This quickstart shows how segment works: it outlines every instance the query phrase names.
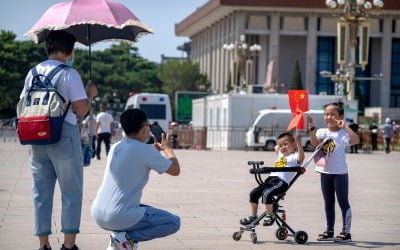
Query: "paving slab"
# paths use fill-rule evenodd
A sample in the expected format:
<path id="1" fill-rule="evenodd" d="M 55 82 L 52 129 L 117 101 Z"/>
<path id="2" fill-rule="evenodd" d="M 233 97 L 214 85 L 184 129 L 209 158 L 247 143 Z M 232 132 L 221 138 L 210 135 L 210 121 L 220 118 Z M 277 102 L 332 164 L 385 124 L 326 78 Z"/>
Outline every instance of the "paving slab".
<path id="1" fill-rule="evenodd" d="M 253 176 L 248 173 L 247 160 L 264 160 L 266 164 L 274 162 L 275 154 L 271 152 L 253 151 L 221 151 L 175 150 L 182 167 L 181 175 L 177 177 L 152 173 L 143 195 L 143 203 L 168 210 L 179 215 L 182 223 L 180 231 L 168 237 L 140 243 L 139 250 L 198 250 L 297 249 L 400 249 L 400 152 L 394 152 L 387 154 L 380 152 L 369 154 L 348 154 L 350 181 L 350 201 L 353 213 L 352 230 L 353 243 L 316 242 L 316 235 L 324 230 L 325 225 L 324 212 L 318 176 L 311 163 L 305 174 L 301 176 L 288 192 L 284 201 L 280 203 L 287 212 L 287 222 L 295 231 L 302 230 L 308 232 L 309 240 L 305 245 L 298 245 L 291 236 L 282 241 L 275 238 L 276 226 L 256 228 L 258 243 L 253 245 L 248 232 L 244 233 L 240 241 L 233 241 L 232 234 L 240 229 L 238 220 L 249 214 L 248 193 L 256 184 Z M 9 141 L 0 143 L 0 249 L 16 249 L 21 250 L 38 248 L 38 239 L 32 234 L 33 228 L 31 185 L 31 175 L 29 167 L 29 146 L 22 146 L 18 142 Z M 105 156 L 100 160 L 94 160 L 90 166 L 84 169 L 84 196 L 81 227 L 81 232 L 77 237 L 77 245 L 84 250 L 107 249 L 108 233 L 97 226 L 90 215 L 90 206 L 102 181 L 105 164 Z M 53 226 L 53 233 L 50 238 L 53 249 L 59 249 L 64 238 L 60 231 L 60 211 L 61 203 L 60 194 L 57 187 L 54 199 Z M 342 222 L 339 207 L 336 209 L 336 233 L 340 232 Z"/>

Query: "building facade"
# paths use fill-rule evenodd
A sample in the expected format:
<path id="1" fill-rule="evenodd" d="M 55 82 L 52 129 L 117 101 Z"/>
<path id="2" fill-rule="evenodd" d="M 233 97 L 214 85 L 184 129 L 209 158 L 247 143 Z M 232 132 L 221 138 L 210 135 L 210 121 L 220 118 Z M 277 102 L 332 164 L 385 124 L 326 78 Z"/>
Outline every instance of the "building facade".
<path id="1" fill-rule="evenodd" d="M 254 53 L 248 53 L 246 58 L 252 62 L 247 85 L 256 85 L 265 86 L 269 74 L 276 73 L 276 80 L 268 83 L 279 93 L 285 93 L 289 87 L 296 61 L 299 62 L 303 85 L 312 94 L 336 94 L 337 86 L 331 79 L 322 77 L 320 71 L 336 72 L 337 68 L 337 23 L 339 10 L 332 10 L 326 7 L 325 0 L 210 0 L 175 26 L 176 35 L 189 37 L 191 41 L 191 47 L 190 58 L 199 64 L 201 72 L 207 74 L 212 84 L 212 91 L 220 94 L 228 92 L 236 79 L 232 72 L 234 67 L 232 54 L 223 47 L 227 44 L 236 44 L 243 37 L 248 45 L 256 44 L 261 45 L 261 51 Z M 382 80 L 360 80 L 356 81 L 359 102 L 365 107 L 400 107 L 400 0 L 383 0 L 384 4 L 383 8 L 379 10 L 378 15 L 372 15 L 368 16 L 369 26 L 369 52 L 368 63 L 363 71 L 360 67 L 356 69 L 356 77 L 369 77 L 382 73 Z M 274 70 L 267 70 L 273 64 Z"/>

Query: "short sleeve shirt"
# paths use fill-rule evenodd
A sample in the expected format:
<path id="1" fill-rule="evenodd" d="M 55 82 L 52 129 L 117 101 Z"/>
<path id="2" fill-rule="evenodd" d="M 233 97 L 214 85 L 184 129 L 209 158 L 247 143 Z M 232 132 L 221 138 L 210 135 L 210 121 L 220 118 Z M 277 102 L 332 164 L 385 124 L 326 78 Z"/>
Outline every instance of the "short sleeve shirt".
<path id="1" fill-rule="evenodd" d="M 316 134 L 317 138 L 321 140 L 328 138 L 333 140 L 334 144 L 331 148 L 331 153 L 330 151 L 326 160 L 325 166 L 316 166 L 316 171 L 321 173 L 332 174 L 344 174 L 348 173 L 348 168 L 345 154 L 346 146 L 350 146 L 349 141 L 350 141 L 348 133 L 344 129 L 340 129 L 336 131 L 331 131 L 326 128 L 322 128 L 317 130 Z"/>
<path id="2" fill-rule="evenodd" d="M 100 112 L 96 117 L 96 122 L 99 123 L 99 127 L 97 131 L 97 133 L 111 133 L 111 123 L 113 122 L 113 118 L 112 115 L 106 112 Z"/>
<path id="3" fill-rule="evenodd" d="M 150 170 L 154 170 L 160 174 L 165 173 L 171 165 L 171 161 L 167 159 L 151 145 L 129 138 L 125 138 L 112 146 L 107 159 L 107 164 L 103 180 L 91 208 L 92 214 L 97 224 L 103 228 L 111 230 L 122 230 L 130 227 L 134 225 L 143 217 L 145 210 L 140 205 L 143 190 L 149 179 Z"/>
<path id="4" fill-rule="evenodd" d="M 297 162 L 298 154 L 296 153 L 292 153 L 286 156 L 285 156 L 279 152 L 278 157 L 274 164 L 274 167 L 278 168 L 289 167 L 295 167 L 300 165 Z M 282 180 L 288 184 L 291 182 L 296 174 L 296 172 L 271 172 L 270 176 L 277 176 Z"/>
<path id="5" fill-rule="evenodd" d="M 76 70 L 72 68 L 68 68 L 65 74 L 61 71 L 53 78 L 52 82 L 54 85 L 55 81 L 54 80 L 58 81 L 58 85 L 57 90 L 64 98 L 67 104 L 70 100 L 72 102 L 84 99 L 87 99 L 86 91 L 85 90 L 81 78 L 79 74 Z M 57 60 L 47 60 L 36 66 L 37 73 L 40 74 L 47 75 L 54 68 L 63 63 Z M 33 76 L 31 70 L 25 78 L 25 84 L 20 96 L 21 99 L 25 95 L 27 90 L 30 88 Z M 73 112 L 71 105 L 65 118 L 65 121 L 73 125 L 77 125 L 77 120 L 76 116 Z M 62 77 L 62 79 L 58 79 L 58 77 Z"/>

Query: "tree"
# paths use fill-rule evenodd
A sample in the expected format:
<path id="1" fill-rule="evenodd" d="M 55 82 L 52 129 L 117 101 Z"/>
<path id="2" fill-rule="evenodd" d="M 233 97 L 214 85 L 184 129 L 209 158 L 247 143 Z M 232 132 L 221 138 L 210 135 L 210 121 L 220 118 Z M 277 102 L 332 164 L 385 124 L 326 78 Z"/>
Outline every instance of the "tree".
<path id="1" fill-rule="evenodd" d="M 15 41 L 16 35 L 9 31 L 2 30 L 0 33 L 0 110 L 1 116 L 9 118 L 10 117 L 15 116 L 16 111 L 14 110 L 19 99 L 19 96 L 24 85 L 24 80 L 26 75 L 29 70 L 46 56 L 42 46 L 36 44 L 32 41 Z"/>
<path id="2" fill-rule="evenodd" d="M 176 60 L 171 60 L 160 66 L 160 68 L 158 76 L 162 83 L 162 91 L 169 95 L 172 105 L 172 109 L 175 110 L 175 91 L 208 91 L 210 86 L 209 82 L 206 75 L 200 73 L 199 65 L 189 60 L 182 61 Z"/>
<path id="3" fill-rule="evenodd" d="M 158 65 L 143 58 L 138 54 L 138 49 L 126 43 L 121 43 L 112 46 L 102 51 L 93 51 L 91 56 L 92 70 L 92 80 L 98 87 L 100 97 L 114 94 L 124 102 L 128 99 L 130 92 L 161 92 L 161 81 L 157 78 Z M 89 56 L 87 50 L 76 50 L 75 55 L 76 58 L 74 66 L 80 73 L 85 84 L 89 79 Z"/>
<path id="4" fill-rule="evenodd" d="M 303 86 L 301 77 L 301 73 L 299 63 L 296 59 L 293 72 L 291 81 L 290 88 L 288 89 L 296 90 L 303 89 Z"/>

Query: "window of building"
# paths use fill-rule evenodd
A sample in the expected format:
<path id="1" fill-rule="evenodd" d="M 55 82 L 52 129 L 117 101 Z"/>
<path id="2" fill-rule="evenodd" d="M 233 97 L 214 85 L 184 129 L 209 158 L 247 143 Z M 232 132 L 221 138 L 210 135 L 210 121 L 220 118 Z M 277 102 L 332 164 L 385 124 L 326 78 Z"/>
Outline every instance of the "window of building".
<path id="1" fill-rule="evenodd" d="M 325 78 L 320 76 L 320 71 L 326 71 L 335 72 L 335 37 L 318 37 L 317 42 L 317 54 L 316 81 L 317 79 L 316 88 L 316 94 L 323 92 L 327 94 L 334 94 L 334 84 L 330 78 Z"/>
<path id="2" fill-rule="evenodd" d="M 391 77 L 390 96 L 390 107 L 400 107 L 400 38 L 394 38 L 392 41 L 392 51 L 391 72 Z"/>

